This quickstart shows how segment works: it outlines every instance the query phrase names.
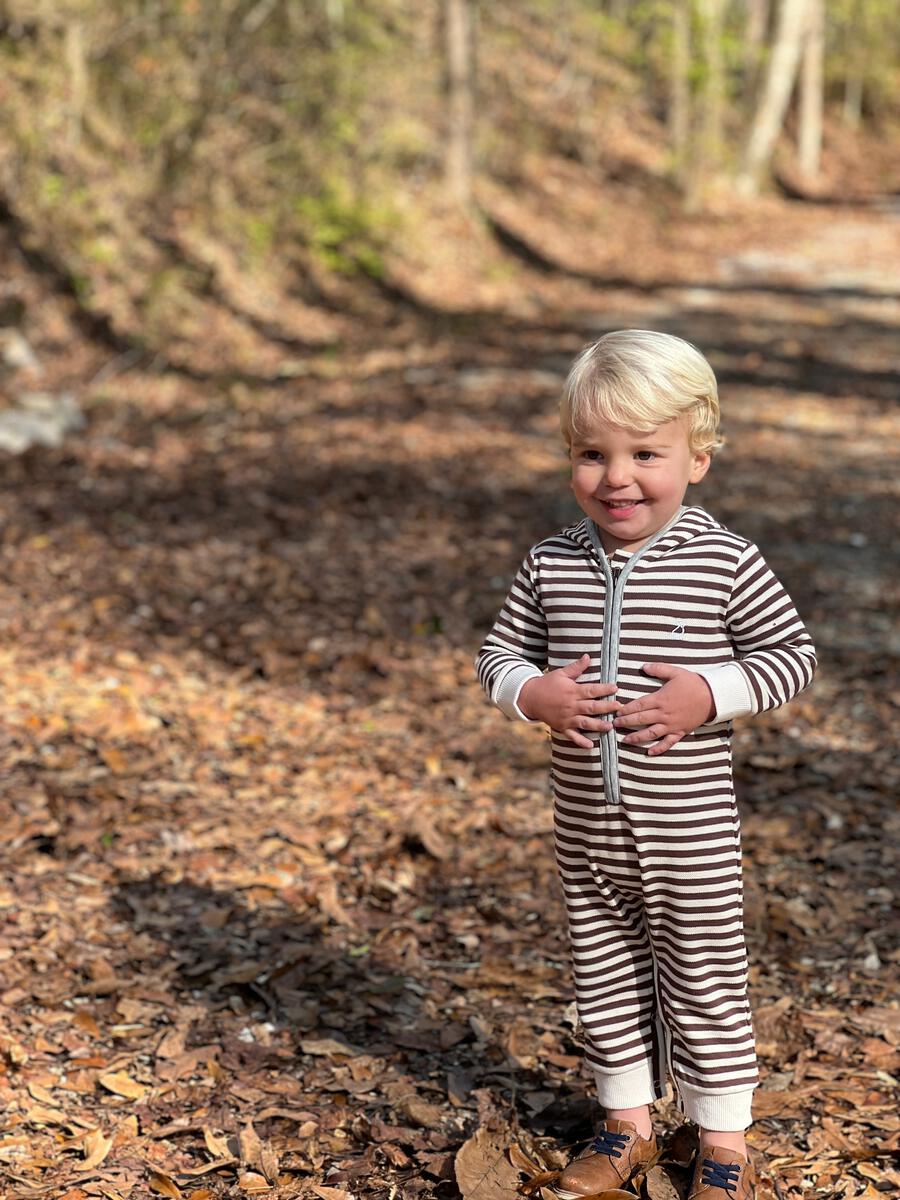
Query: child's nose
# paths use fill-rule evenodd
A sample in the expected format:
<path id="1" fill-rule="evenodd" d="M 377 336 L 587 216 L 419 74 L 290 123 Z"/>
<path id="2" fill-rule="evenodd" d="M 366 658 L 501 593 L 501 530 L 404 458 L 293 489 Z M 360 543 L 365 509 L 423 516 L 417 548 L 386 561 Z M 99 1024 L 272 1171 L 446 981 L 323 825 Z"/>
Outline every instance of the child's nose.
<path id="1" fill-rule="evenodd" d="M 606 473 L 605 482 L 608 487 L 618 487 L 627 486 L 631 481 L 630 461 L 613 460 L 608 463 Z"/>

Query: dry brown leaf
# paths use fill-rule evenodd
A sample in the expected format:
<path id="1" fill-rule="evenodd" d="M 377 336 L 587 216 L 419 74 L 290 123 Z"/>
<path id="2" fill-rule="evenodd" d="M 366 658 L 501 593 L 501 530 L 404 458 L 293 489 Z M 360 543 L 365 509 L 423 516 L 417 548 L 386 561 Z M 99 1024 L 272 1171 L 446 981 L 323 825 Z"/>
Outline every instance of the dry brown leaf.
<path id="1" fill-rule="evenodd" d="M 101 1038 L 101 1030 L 95 1018 L 88 1012 L 82 1009 L 77 1012 L 73 1020 L 73 1024 L 83 1031 L 87 1033 L 92 1037 L 97 1038 Z"/>
<path id="2" fill-rule="evenodd" d="M 317 1194 L 323 1200 L 354 1200 L 353 1194 L 345 1189 L 320 1185 L 312 1185 L 311 1190 Z"/>
<path id="3" fill-rule="evenodd" d="M 894 1046 L 900 1046 L 900 1007 L 874 1006 L 862 1012 L 854 1014 L 852 1018 L 853 1024 L 867 1031 L 877 1034 Z"/>
<path id="4" fill-rule="evenodd" d="M 320 1038 L 308 1038 L 302 1039 L 300 1044 L 302 1052 L 306 1054 L 321 1056 L 344 1055 L 355 1055 L 360 1053 L 358 1049 L 352 1046 L 343 1038 L 333 1036 Z"/>
<path id="5" fill-rule="evenodd" d="M 223 1159 L 231 1157 L 231 1153 L 226 1136 L 216 1136 L 208 1127 L 203 1127 L 202 1131 L 205 1145 L 212 1157 L 216 1159 Z"/>
<path id="6" fill-rule="evenodd" d="M 25 1112 L 25 1119 L 28 1124 L 36 1124 L 67 1125 L 71 1123 L 59 1110 L 49 1109 L 36 1105 L 28 1107 Z"/>
<path id="7" fill-rule="evenodd" d="M 90 1169 L 98 1166 L 105 1160 L 113 1144 L 112 1139 L 105 1136 L 100 1129 L 96 1129 L 86 1134 L 83 1139 L 83 1146 L 85 1158 L 83 1165 L 84 1169 Z"/>
<path id="8" fill-rule="evenodd" d="M 269 1191 L 270 1186 L 266 1179 L 261 1175 L 254 1172 L 245 1172 L 238 1176 L 238 1184 L 243 1190 L 249 1194 L 257 1194 Z"/>
<path id="9" fill-rule="evenodd" d="M 230 1156 L 224 1159 L 213 1161 L 194 1168 L 183 1168 L 179 1173 L 189 1177 L 197 1177 L 205 1175 L 224 1168 L 234 1168 L 237 1161 L 235 1157 Z"/>
<path id="10" fill-rule="evenodd" d="M 98 1082 L 110 1092 L 128 1099 L 137 1100 L 142 1099 L 148 1089 L 143 1085 L 134 1080 L 124 1071 L 113 1072 L 99 1076 Z"/>
<path id="11" fill-rule="evenodd" d="M 177 1059 L 185 1050 L 186 1029 L 176 1027 L 168 1030 L 161 1039 L 156 1049 L 156 1057 L 166 1059 Z"/>
<path id="12" fill-rule="evenodd" d="M 530 1196 L 538 1192 L 542 1194 L 546 1187 L 550 1185 L 558 1179 L 561 1172 L 559 1168 L 552 1170 L 542 1170 L 531 1176 L 525 1181 L 519 1184 L 518 1190 L 522 1195 Z"/>
<path id="13" fill-rule="evenodd" d="M 526 1173 L 530 1178 L 540 1174 L 544 1171 L 544 1167 L 538 1164 L 531 1159 L 521 1147 L 518 1143 L 514 1143 L 509 1149 L 508 1154 L 511 1164 L 520 1171 Z"/>
<path id="14" fill-rule="evenodd" d="M 259 1166 L 262 1144 L 253 1126 L 252 1121 L 248 1120 L 238 1134 L 240 1162 L 250 1166 Z"/>
<path id="15" fill-rule="evenodd" d="M 260 1160 L 259 1164 L 263 1173 L 268 1181 L 273 1184 L 277 1181 L 280 1163 L 280 1158 L 278 1154 L 269 1142 L 263 1141 L 260 1153 Z"/>
<path id="16" fill-rule="evenodd" d="M 33 1082 L 28 1084 L 28 1092 L 33 1098 L 43 1104 L 53 1107 L 59 1107 L 60 1101 L 54 1097 L 48 1089 L 36 1083 Z"/>
<path id="17" fill-rule="evenodd" d="M 29 1055 L 23 1046 L 13 1039 L 3 1039 L 0 1043 L 3 1055 L 13 1067 L 20 1067 L 24 1065 L 28 1062 Z"/>
<path id="18" fill-rule="evenodd" d="M 191 1191 L 186 1200 L 213 1200 L 213 1192 L 207 1188 L 202 1188 Z"/>
<path id="19" fill-rule="evenodd" d="M 353 925 L 353 919 L 341 903 L 338 895 L 337 884 L 333 878 L 319 883 L 316 897 L 316 901 L 321 912 L 340 925 Z"/>
<path id="20" fill-rule="evenodd" d="M 398 1105 L 398 1109 L 413 1125 L 429 1129 L 436 1129 L 441 1125 L 444 1113 L 441 1107 L 416 1095 L 405 1097 Z"/>
<path id="21" fill-rule="evenodd" d="M 113 1145 L 117 1147 L 128 1143 L 138 1137 L 139 1133 L 139 1126 L 137 1117 L 133 1115 L 129 1115 L 120 1121 L 117 1125 L 113 1139 Z"/>
<path id="22" fill-rule="evenodd" d="M 153 1171 L 149 1178 L 149 1187 L 155 1193 L 171 1199 L 169 1200 L 182 1200 L 182 1193 L 173 1179 L 168 1175 L 158 1171 Z"/>
<path id="23" fill-rule="evenodd" d="M 667 1171 L 661 1167 L 657 1166 L 650 1170 L 646 1176 L 645 1187 L 650 1200 L 681 1200 L 681 1193 L 676 1187 Z"/>
<path id="24" fill-rule="evenodd" d="M 518 1173 L 507 1157 L 507 1150 L 514 1140 L 510 1135 L 480 1127 L 463 1145 L 457 1153 L 454 1166 L 457 1184 L 465 1200 L 500 1200 L 502 1196 L 514 1197 L 517 1191 Z"/>

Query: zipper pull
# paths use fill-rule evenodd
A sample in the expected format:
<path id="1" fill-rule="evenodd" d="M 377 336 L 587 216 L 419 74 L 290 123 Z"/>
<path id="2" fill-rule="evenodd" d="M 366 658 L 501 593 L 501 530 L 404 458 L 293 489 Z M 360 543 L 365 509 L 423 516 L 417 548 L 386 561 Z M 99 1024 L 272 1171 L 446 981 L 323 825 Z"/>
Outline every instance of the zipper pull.
<path id="1" fill-rule="evenodd" d="M 612 570 L 613 590 L 617 585 L 621 573 L 622 567 L 614 567 Z"/>

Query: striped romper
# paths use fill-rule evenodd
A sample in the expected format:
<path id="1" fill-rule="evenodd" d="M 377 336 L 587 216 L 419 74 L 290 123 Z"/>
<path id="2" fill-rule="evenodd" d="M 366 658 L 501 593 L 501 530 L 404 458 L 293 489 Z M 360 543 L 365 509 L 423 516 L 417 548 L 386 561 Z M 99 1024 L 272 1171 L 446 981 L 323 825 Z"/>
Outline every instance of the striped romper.
<path id="1" fill-rule="evenodd" d="M 663 1097 L 669 1074 L 684 1114 L 708 1130 L 738 1130 L 750 1125 L 752 1093 L 758 1079 L 747 991 L 747 961 L 743 931 L 740 831 L 732 778 L 730 744 L 732 718 L 775 708 L 810 684 L 815 668 L 815 648 L 789 597 L 753 544 L 726 529 L 699 507 L 682 507 L 671 522 L 635 552 L 604 553 L 594 523 L 585 519 L 536 545 L 528 555 L 477 658 L 478 677 L 493 701 L 509 716 L 525 719 L 516 702 L 524 681 L 589 654 L 592 662 L 579 682 L 616 682 L 622 704 L 658 688 L 661 683 L 641 671 L 645 662 L 665 662 L 701 673 L 711 688 L 716 716 L 660 756 L 648 756 L 644 747 L 621 744 L 625 731 L 597 733 L 594 747 L 584 750 L 553 731 L 552 750 L 556 855 L 567 907 L 578 1009 L 601 1104 L 612 1109 L 635 1107 Z"/>

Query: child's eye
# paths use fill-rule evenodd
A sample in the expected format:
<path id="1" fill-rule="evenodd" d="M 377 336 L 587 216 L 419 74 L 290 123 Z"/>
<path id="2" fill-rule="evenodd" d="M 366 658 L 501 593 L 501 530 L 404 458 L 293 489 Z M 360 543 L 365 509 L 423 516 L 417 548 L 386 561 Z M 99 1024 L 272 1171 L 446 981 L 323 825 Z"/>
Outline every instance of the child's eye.
<path id="1" fill-rule="evenodd" d="M 654 452 L 647 450 L 643 450 L 636 453 L 635 457 L 640 461 L 647 462 L 651 461 L 657 456 Z"/>
<path id="2" fill-rule="evenodd" d="M 596 450 L 585 450 L 582 456 L 587 460 L 593 462 L 597 462 L 602 460 L 602 453 Z"/>

